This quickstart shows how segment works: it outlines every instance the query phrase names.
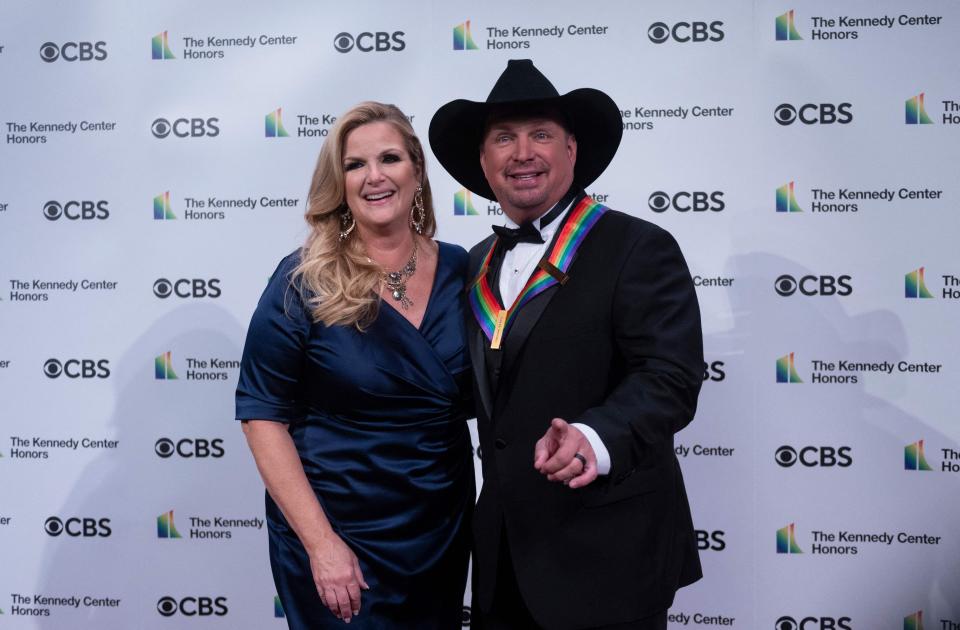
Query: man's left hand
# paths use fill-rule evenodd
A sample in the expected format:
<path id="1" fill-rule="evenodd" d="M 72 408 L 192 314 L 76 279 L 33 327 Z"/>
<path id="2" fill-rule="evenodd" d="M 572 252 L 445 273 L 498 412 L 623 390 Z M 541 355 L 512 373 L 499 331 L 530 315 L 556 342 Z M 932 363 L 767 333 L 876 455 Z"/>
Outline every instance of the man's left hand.
<path id="1" fill-rule="evenodd" d="M 588 440 L 580 430 L 560 418 L 554 418 L 545 434 L 535 445 L 534 467 L 551 481 L 562 482 L 574 489 L 586 486 L 597 477 L 597 461 L 595 453 Z M 575 456 L 578 454 L 583 457 L 585 463 Z"/>

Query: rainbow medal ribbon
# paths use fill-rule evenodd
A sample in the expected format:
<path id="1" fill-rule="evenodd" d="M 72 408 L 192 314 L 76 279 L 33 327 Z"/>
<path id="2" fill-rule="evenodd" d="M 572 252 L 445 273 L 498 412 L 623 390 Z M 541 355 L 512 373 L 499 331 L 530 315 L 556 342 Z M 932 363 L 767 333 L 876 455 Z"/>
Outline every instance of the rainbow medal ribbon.
<path id="1" fill-rule="evenodd" d="M 488 267 L 498 241 L 494 240 L 484 259 L 477 279 L 469 291 L 469 301 L 477 322 L 490 342 L 491 349 L 500 350 L 502 339 L 520 308 L 554 284 L 564 284 L 568 279 L 567 271 L 572 263 L 580 246 L 589 232 L 608 208 L 586 196 L 573 208 L 549 254 L 540 260 L 537 267 L 509 309 L 505 309 L 493 293 L 488 280 Z"/>

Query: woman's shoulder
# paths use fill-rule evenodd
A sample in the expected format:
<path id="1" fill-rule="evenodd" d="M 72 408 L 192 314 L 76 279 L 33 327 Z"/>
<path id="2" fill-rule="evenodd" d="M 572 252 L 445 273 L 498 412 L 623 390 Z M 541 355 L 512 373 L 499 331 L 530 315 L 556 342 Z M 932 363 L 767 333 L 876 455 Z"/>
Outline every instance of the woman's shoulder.
<path id="1" fill-rule="evenodd" d="M 283 312 L 288 316 L 292 314 L 302 317 L 304 309 L 302 292 L 300 290 L 302 279 L 295 276 L 295 271 L 300 265 L 302 258 L 302 250 L 298 248 L 285 256 L 280 260 L 268 281 L 260 301 L 259 307 Z"/>
<path id="2" fill-rule="evenodd" d="M 438 256 L 456 267 L 466 268 L 469 256 L 467 252 L 462 246 L 437 240 L 438 250 Z"/>
<path id="3" fill-rule="evenodd" d="M 289 282 L 291 276 L 296 268 L 300 265 L 302 258 L 302 249 L 298 248 L 285 256 L 281 259 L 271 277 L 271 282 L 284 279 Z"/>

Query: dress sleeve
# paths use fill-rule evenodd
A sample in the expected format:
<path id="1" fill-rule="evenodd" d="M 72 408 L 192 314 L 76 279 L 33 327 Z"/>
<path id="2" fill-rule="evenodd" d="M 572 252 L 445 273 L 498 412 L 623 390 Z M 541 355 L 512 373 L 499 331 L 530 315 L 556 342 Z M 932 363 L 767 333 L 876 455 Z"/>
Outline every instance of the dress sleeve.
<path id="1" fill-rule="evenodd" d="M 287 423 L 302 419 L 305 410 L 302 393 L 302 380 L 306 358 L 306 343 L 311 327 L 311 322 L 298 290 L 290 283 L 290 274 L 299 262 L 297 253 L 288 256 L 279 264 L 260 300 L 251 320 L 244 347 L 235 401 L 237 420 L 269 420 Z"/>

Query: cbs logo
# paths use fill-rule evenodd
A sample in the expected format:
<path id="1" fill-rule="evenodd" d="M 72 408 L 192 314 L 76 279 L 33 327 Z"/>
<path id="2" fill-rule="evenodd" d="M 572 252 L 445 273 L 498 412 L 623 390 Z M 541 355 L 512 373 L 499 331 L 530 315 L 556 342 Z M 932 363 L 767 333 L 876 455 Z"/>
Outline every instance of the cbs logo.
<path id="1" fill-rule="evenodd" d="M 201 438 L 194 439 L 188 438 L 181 439 L 175 442 L 168 438 L 159 438 L 155 444 L 155 453 L 162 458 L 170 458 L 175 454 L 184 458 L 219 458 L 224 456 L 223 440 L 219 438 L 210 440 Z"/>
<path id="2" fill-rule="evenodd" d="M 211 279 L 180 279 L 172 281 L 165 278 L 160 278 L 153 283 L 153 291 L 156 297 L 165 299 L 173 295 L 182 298 L 218 298 L 222 292 L 219 285 L 220 280 L 215 278 Z"/>
<path id="3" fill-rule="evenodd" d="M 44 363 L 43 372 L 48 378 L 55 379 L 62 375 L 72 379 L 86 379 L 97 378 L 104 379 L 110 377 L 109 360 L 103 359 L 99 360 L 87 359 L 70 359 L 62 362 L 56 359 L 49 359 Z"/>
<path id="4" fill-rule="evenodd" d="M 852 621 L 850 617 L 841 617 L 837 618 L 827 617 L 804 617 L 797 621 L 794 617 L 784 616 L 778 619 L 775 623 L 774 630 L 852 630 L 850 624 Z"/>
<path id="5" fill-rule="evenodd" d="M 798 463 L 806 467 L 831 467 L 835 466 L 845 468 L 852 465 L 851 447 L 847 446 L 836 447 L 826 446 L 809 446 L 803 447 L 798 450 L 788 445 L 784 445 L 778 448 L 775 453 L 775 461 L 782 467 L 791 467 Z"/>
<path id="6" fill-rule="evenodd" d="M 651 210 L 660 214 L 671 208 L 679 212 L 704 212 L 708 210 L 716 212 L 722 211 L 725 207 L 722 190 L 710 193 L 699 191 L 689 192 L 683 191 L 671 195 L 662 191 L 656 191 L 648 198 L 648 205 Z"/>
<path id="7" fill-rule="evenodd" d="M 472 611 L 470 606 L 463 606 L 462 609 L 461 623 L 461 627 L 465 628 L 469 628 L 471 624 L 472 615 Z"/>
<path id="8" fill-rule="evenodd" d="M 64 519 L 52 516 L 45 520 L 44 529 L 49 536 L 57 537 L 63 534 L 72 537 L 109 537 L 112 533 L 109 518 L 84 518 L 76 517 Z"/>
<path id="9" fill-rule="evenodd" d="M 151 132 L 155 138 L 162 139 L 168 137 L 171 133 L 178 138 L 217 137 L 220 132 L 218 125 L 219 119 L 215 117 L 205 119 L 199 118 L 178 118 L 171 122 L 164 118 L 156 118 L 151 125 Z"/>
<path id="10" fill-rule="evenodd" d="M 784 297 L 792 295 L 798 291 L 805 296 L 847 296 L 852 293 L 851 276 L 847 275 L 835 276 L 837 277 L 827 275 L 823 276 L 805 275 L 798 280 L 791 275 L 785 274 L 776 278 L 774 285 L 776 293 Z"/>
<path id="11" fill-rule="evenodd" d="M 157 612 L 164 617 L 169 617 L 179 613 L 185 616 L 225 616 L 228 612 L 226 597 L 185 597 L 179 600 L 169 596 L 164 596 L 157 601 Z"/>
<path id="12" fill-rule="evenodd" d="M 724 32 L 719 28 L 724 24 L 721 20 L 711 22 L 679 22 L 671 26 L 663 22 L 657 22 L 648 27 L 648 37 L 654 44 L 662 44 L 671 39 L 680 43 L 709 41 L 716 42 L 723 40 Z"/>
<path id="13" fill-rule="evenodd" d="M 364 52 L 373 52 L 400 51 L 405 50 L 404 31 L 396 31 L 391 33 L 385 32 L 363 32 L 355 37 L 349 33 L 343 31 L 334 37 L 334 48 L 341 53 L 347 53 L 354 49 Z"/>
<path id="14" fill-rule="evenodd" d="M 710 363 L 704 362 L 704 366 L 703 381 L 712 381 L 716 382 L 724 380 L 726 375 L 724 368 L 726 362 L 717 360 Z"/>
<path id="15" fill-rule="evenodd" d="M 64 217 L 69 220 L 103 220 L 108 218 L 110 214 L 107 201 L 70 201 L 63 203 L 55 201 L 48 201 L 43 207 L 43 216 L 52 222 Z"/>
<path id="16" fill-rule="evenodd" d="M 41 58 L 44 62 L 51 63 L 61 59 L 68 62 L 81 61 L 101 61 L 107 59 L 106 42 L 100 41 L 96 42 L 69 42 L 59 45 L 53 42 L 46 42 L 40 48 L 39 53 Z"/>
<path id="17" fill-rule="evenodd" d="M 836 105 L 829 103 L 814 104 L 810 103 L 797 107 L 786 103 L 780 105 L 775 109 L 774 116 L 777 123 L 783 126 L 791 125 L 797 120 L 806 125 L 821 124 L 848 124 L 854 119 L 851 111 L 852 103 L 843 103 Z"/>
<path id="18" fill-rule="evenodd" d="M 714 551 L 722 551 L 727 547 L 724 538 L 725 532 L 721 530 L 708 531 L 707 530 L 695 530 L 698 550 L 705 551 L 709 550 Z"/>

